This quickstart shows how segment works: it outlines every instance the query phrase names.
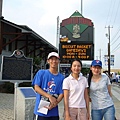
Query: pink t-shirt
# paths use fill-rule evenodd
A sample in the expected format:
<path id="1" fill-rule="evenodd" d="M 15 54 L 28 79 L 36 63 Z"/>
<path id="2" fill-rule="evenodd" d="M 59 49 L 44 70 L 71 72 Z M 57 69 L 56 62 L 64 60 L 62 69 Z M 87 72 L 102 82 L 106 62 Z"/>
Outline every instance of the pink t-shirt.
<path id="1" fill-rule="evenodd" d="M 85 104 L 84 94 L 85 88 L 89 87 L 88 86 L 88 83 L 86 78 L 83 76 L 79 76 L 79 79 L 77 80 L 71 76 L 71 74 L 66 78 L 64 79 L 63 84 L 63 91 L 65 89 L 69 90 L 69 107 L 78 108 L 86 108 L 86 102 Z"/>

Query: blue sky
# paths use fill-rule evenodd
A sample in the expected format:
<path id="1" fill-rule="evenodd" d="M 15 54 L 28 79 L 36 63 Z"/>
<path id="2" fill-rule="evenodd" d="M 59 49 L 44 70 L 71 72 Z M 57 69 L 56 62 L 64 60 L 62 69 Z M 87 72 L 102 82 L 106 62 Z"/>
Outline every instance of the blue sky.
<path id="1" fill-rule="evenodd" d="M 10 21 L 20 25 L 26 25 L 28 26 L 45 39 L 49 42 L 55 46 L 56 46 L 57 22 L 57 16 L 61 17 L 60 18 L 60 22 L 64 19 L 70 17 L 77 9 L 80 13 L 81 11 L 81 1 L 79 0 L 74 1 L 72 0 L 3 0 L 3 9 L 2 14 L 4 18 Z M 119 62 L 120 60 L 119 53 L 120 55 L 120 37 L 119 39 L 120 33 L 119 31 L 120 27 L 119 21 L 120 17 L 120 1 L 118 0 L 83 0 L 83 11 L 82 13 L 85 18 L 91 19 L 94 24 L 94 28 L 95 28 L 94 32 L 95 48 L 95 59 L 100 59 L 100 50 L 101 52 L 101 59 L 103 63 L 104 64 L 104 55 L 107 55 L 107 48 L 108 38 L 104 34 L 108 33 L 108 29 L 104 27 L 108 27 L 109 24 L 112 28 L 110 29 L 111 47 L 111 55 L 115 55 L 115 64 L 113 68 L 120 68 Z M 107 66 L 105 67 L 103 64 L 103 68 L 104 67 L 107 68 Z"/>

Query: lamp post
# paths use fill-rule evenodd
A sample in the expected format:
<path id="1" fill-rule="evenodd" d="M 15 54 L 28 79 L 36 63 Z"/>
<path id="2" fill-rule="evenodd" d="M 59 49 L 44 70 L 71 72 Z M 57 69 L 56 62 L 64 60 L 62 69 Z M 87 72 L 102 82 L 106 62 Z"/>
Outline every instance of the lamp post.
<path id="1" fill-rule="evenodd" d="M 83 1 L 81 0 L 81 16 L 82 14 L 82 7 Z"/>
<path id="2" fill-rule="evenodd" d="M 59 20 L 59 15 L 57 18 L 57 35 L 56 42 L 56 46 L 58 50 L 58 54 L 60 55 L 60 49 L 59 51 L 60 47 L 59 49 L 60 43 L 60 33 Z M 60 72 L 60 64 L 59 62 L 58 68 L 58 72 Z"/>

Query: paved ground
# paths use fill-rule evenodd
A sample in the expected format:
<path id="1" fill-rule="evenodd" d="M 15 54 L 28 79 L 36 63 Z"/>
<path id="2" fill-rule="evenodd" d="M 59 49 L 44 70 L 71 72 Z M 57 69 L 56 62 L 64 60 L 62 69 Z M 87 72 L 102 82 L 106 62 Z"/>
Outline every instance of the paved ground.
<path id="1" fill-rule="evenodd" d="M 112 88 L 113 99 L 116 111 L 116 116 L 117 120 L 120 120 L 120 86 L 113 85 Z"/>
<path id="2" fill-rule="evenodd" d="M 0 120 L 13 120 L 14 112 L 14 95 L 12 94 L 4 94 L 0 93 Z"/>
<path id="3" fill-rule="evenodd" d="M 14 120 L 14 95 L 12 94 L 6 94 L 0 93 L 0 120 Z M 116 114 L 117 120 L 120 120 L 120 86 L 118 86 L 114 84 L 112 86 L 113 99 L 115 106 L 116 110 Z M 60 120 L 63 120 L 63 111 L 64 109 L 63 104 L 63 100 L 59 105 Z"/>

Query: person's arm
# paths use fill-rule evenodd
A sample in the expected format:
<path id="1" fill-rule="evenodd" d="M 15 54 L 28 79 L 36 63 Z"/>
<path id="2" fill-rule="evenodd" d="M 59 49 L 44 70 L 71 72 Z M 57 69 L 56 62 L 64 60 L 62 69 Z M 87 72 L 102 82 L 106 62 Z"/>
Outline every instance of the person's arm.
<path id="1" fill-rule="evenodd" d="M 62 100 L 64 95 L 62 94 L 60 94 L 57 99 L 57 104 Z"/>
<path id="2" fill-rule="evenodd" d="M 69 100 L 68 102 L 69 96 L 69 90 L 65 89 L 64 90 L 64 105 L 65 115 L 65 119 L 70 120 L 69 107 Z"/>
<path id="3" fill-rule="evenodd" d="M 89 120 L 90 119 L 90 115 L 89 104 L 89 99 L 88 90 L 89 89 L 85 88 L 84 94 L 86 105 L 87 113 L 88 117 L 87 115 L 88 119 Z"/>
<path id="4" fill-rule="evenodd" d="M 108 85 L 108 91 L 111 97 L 112 97 L 111 86 L 112 85 Z"/>
<path id="5" fill-rule="evenodd" d="M 57 102 L 56 98 L 42 90 L 38 85 L 35 85 L 34 88 L 36 92 L 43 96 L 48 98 L 51 104 L 54 106 L 54 104 L 58 103 Z"/>
<path id="6" fill-rule="evenodd" d="M 91 102 L 90 93 L 90 88 L 87 88 L 88 92 L 89 102 Z"/>
<path id="7" fill-rule="evenodd" d="M 52 108 L 57 106 L 59 103 L 63 98 L 63 94 L 60 94 L 57 99 L 57 102 L 53 104 L 55 105 L 52 106 Z"/>

